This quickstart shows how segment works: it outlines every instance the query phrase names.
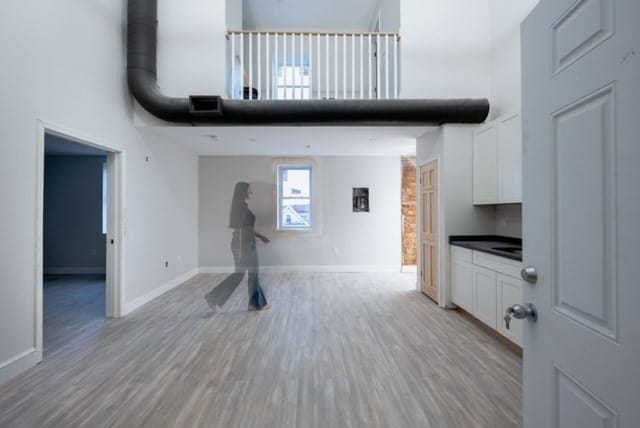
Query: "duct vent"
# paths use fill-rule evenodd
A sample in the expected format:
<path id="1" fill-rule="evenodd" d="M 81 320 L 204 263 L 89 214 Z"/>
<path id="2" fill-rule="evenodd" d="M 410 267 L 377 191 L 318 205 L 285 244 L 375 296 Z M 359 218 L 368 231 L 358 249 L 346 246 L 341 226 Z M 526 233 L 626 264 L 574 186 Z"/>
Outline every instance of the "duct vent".
<path id="1" fill-rule="evenodd" d="M 192 115 L 197 116 L 222 116 L 222 106 L 219 96 L 190 96 L 189 110 Z"/>

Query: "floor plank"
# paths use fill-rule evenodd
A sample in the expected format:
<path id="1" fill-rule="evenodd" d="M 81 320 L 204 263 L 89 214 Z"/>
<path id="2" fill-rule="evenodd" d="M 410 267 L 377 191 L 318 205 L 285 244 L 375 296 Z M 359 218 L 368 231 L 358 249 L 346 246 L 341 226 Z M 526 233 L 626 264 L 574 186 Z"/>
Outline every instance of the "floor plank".
<path id="1" fill-rule="evenodd" d="M 443 311 L 415 289 L 415 274 L 263 274 L 261 278 L 272 309 L 264 312 L 247 312 L 246 287 L 240 286 L 220 313 L 211 314 L 202 296 L 225 276 L 221 275 L 200 275 L 122 319 L 110 319 L 46 357 L 44 362 L 0 388 L 0 427 L 84 426 L 145 427 L 187 426 L 220 427 L 518 427 L 521 423 L 521 359 L 465 317 L 453 311 Z"/>

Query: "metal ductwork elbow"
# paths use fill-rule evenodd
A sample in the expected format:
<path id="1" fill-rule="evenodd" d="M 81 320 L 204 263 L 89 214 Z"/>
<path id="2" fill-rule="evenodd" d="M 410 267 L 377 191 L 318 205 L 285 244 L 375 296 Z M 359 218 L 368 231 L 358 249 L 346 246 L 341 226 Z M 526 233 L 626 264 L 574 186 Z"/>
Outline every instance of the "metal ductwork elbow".
<path id="1" fill-rule="evenodd" d="M 449 100 L 425 99 L 341 100 L 227 100 L 217 95 L 193 95 L 183 98 L 169 97 L 161 93 L 157 83 L 157 0 L 128 0 L 127 45 L 127 77 L 130 91 L 139 104 L 153 115 L 168 122 L 210 125 L 351 125 L 385 126 L 440 125 L 444 123 L 482 123 L 489 113 L 489 102 L 485 99 L 453 99 Z"/>

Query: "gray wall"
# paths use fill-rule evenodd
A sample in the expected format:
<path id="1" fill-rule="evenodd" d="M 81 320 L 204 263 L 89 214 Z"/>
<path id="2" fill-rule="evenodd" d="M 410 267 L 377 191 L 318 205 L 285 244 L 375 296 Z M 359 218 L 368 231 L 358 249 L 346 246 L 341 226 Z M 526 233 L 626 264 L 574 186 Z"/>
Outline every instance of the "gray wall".
<path id="1" fill-rule="evenodd" d="M 201 156 L 199 166 L 199 250 L 200 267 L 207 271 L 225 271 L 231 268 L 233 261 L 229 247 L 232 232 L 228 227 L 229 209 L 235 182 L 246 181 L 251 184 L 253 193 L 248 205 L 257 216 L 256 229 L 271 238 L 269 245 L 258 243 L 261 269 L 306 271 L 400 271 L 401 261 L 401 157 L 363 157 L 331 156 L 309 158 L 313 162 L 314 208 L 314 231 L 276 231 L 276 159 L 271 157 L 239 156 L 220 157 Z M 352 213 L 352 187 L 370 187 L 370 213 Z"/>
<path id="2" fill-rule="evenodd" d="M 45 273 L 104 273 L 106 264 L 105 236 L 102 232 L 102 170 L 107 157 L 101 156 L 45 156 L 44 209 L 44 250 L 43 261 Z"/>

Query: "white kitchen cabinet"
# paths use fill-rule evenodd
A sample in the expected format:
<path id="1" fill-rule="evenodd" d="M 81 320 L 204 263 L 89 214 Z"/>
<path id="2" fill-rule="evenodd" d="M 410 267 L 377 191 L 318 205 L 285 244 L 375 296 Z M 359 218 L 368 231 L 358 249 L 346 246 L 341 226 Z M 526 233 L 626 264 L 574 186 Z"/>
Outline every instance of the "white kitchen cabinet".
<path id="1" fill-rule="evenodd" d="M 497 123 L 491 122 L 473 132 L 473 200 L 474 204 L 495 204 L 498 198 L 497 186 L 498 178 L 497 135 Z"/>
<path id="2" fill-rule="evenodd" d="M 496 272 L 480 266 L 473 265 L 472 269 L 473 277 L 472 283 L 473 291 L 473 297 L 472 314 L 486 324 L 494 329 L 497 327 L 496 318 L 496 276 Z"/>
<path id="3" fill-rule="evenodd" d="M 473 138 L 473 203 L 477 205 L 486 204 L 521 203 L 522 172 L 521 161 L 522 142 L 521 133 L 521 119 L 519 113 L 512 113 L 500 117 L 482 126 L 474 131 Z"/>
<path id="4" fill-rule="evenodd" d="M 451 271 L 450 275 L 451 279 L 451 300 L 458 306 L 471 313 L 473 309 L 473 292 L 472 283 L 473 279 L 472 266 L 472 250 L 466 248 L 451 246 Z"/>
<path id="5" fill-rule="evenodd" d="M 518 203 L 522 202 L 522 165 L 521 118 L 519 114 L 501 116 L 498 120 L 498 137 L 497 141 L 498 151 L 498 203 Z"/>
<path id="6" fill-rule="evenodd" d="M 506 329 L 506 324 L 504 318 L 506 308 L 515 304 L 522 304 L 523 293 L 522 280 L 502 274 L 497 274 L 496 290 L 497 292 L 497 310 L 496 314 L 497 324 L 497 330 L 502 334 L 518 345 L 522 346 L 523 324 L 524 320 L 516 319 L 511 316 L 510 325 L 510 329 Z"/>
<path id="7" fill-rule="evenodd" d="M 515 343 L 522 346 L 523 320 L 519 320 L 512 317 L 508 331 L 504 319 L 506 308 L 515 304 L 523 304 L 523 284 L 519 277 L 522 263 L 516 260 L 495 255 L 484 252 L 451 245 L 450 250 L 450 282 L 452 302 Z"/>

